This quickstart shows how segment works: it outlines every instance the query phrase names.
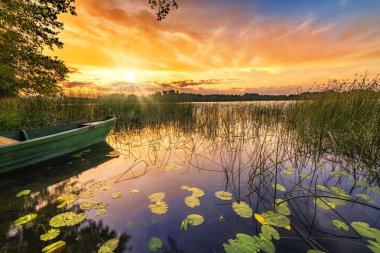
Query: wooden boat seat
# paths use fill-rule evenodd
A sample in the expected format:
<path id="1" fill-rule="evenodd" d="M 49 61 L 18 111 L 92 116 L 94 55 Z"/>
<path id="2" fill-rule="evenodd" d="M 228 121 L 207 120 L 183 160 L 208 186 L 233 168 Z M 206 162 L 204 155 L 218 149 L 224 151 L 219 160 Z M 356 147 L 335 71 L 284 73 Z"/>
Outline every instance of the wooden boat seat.
<path id="1" fill-rule="evenodd" d="M 19 142 L 19 141 L 9 138 L 1 136 L 0 137 L 0 146 L 5 145 L 7 145 Z"/>

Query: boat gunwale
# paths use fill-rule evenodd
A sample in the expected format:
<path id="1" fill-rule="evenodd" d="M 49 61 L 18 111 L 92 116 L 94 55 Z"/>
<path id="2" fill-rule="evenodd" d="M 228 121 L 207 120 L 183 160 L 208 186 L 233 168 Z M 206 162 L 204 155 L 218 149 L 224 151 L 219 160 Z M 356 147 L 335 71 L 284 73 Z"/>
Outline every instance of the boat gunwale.
<path id="1" fill-rule="evenodd" d="M 110 118 L 112 119 L 108 119 L 101 121 L 97 121 L 86 123 L 78 123 L 78 125 L 83 124 L 90 124 L 80 127 L 78 127 L 74 129 L 61 132 L 54 134 L 44 136 L 32 139 L 21 141 L 14 143 L 0 146 L 0 150 L 3 148 L 14 147 L 18 145 L 21 145 L 25 143 L 33 143 L 34 141 L 38 141 L 50 138 L 55 137 L 69 133 L 75 132 L 79 130 L 86 129 L 93 127 L 97 128 L 102 126 L 106 123 L 117 120 L 115 119 L 117 118 Z M 102 122 L 96 125 L 92 125 L 91 123 L 95 123 L 96 122 Z"/>

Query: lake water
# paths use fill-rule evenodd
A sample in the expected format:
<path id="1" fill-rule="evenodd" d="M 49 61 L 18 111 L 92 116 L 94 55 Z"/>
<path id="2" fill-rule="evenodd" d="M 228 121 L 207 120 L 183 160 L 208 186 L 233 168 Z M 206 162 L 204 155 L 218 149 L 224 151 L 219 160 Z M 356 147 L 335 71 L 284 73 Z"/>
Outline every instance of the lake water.
<path id="1" fill-rule="evenodd" d="M 149 241 L 155 236 L 164 244 L 155 252 L 225 252 L 225 247 L 233 252 L 244 252 L 244 242 L 235 240 L 237 234 L 255 235 L 275 247 L 276 252 L 305 252 L 314 248 L 326 252 L 372 252 L 367 246 L 372 234 L 376 234 L 380 225 L 380 203 L 377 179 L 369 174 L 363 164 L 350 162 L 331 153 L 310 152 L 293 138 L 293 134 L 284 134 L 281 124 L 261 124 L 245 119 L 234 119 L 222 121 L 199 120 L 195 127 L 181 126 L 180 122 L 160 127 L 148 127 L 133 131 L 114 131 L 108 136 L 107 141 L 78 153 L 31 167 L 21 171 L 0 176 L 0 252 L 40 252 L 45 246 L 61 240 L 67 243 L 63 252 L 96 252 L 108 240 L 118 237 L 119 243 L 114 252 L 151 252 Z M 60 227 L 60 233 L 54 240 L 41 241 L 39 237 L 52 228 L 49 222 L 54 216 L 68 211 L 87 214 L 86 219 L 77 225 Z M 259 236 L 263 226 L 255 214 L 262 214 L 270 225 L 277 230 L 280 236 L 279 240 L 264 238 Z M 36 218 L 18 227 L 13 223 L 19 218 L 30 213 L 38 214 Z M 65 194 L 77 196 L 59 209 L 57 198 Z M 355 230 L 350 224 L 361 221 L 372 227 L 366 232 Z M 204 220 L 200 225 L 186 218 L 193 213 L 202 216 Z M 276 198 L 283 209 L 277 209 L 281 216 L 271 216 Z M 148 197 L 155 193 L 165 193 L 163 200 L 151 201 Z M 226 194 L 227 200 L 220 199 L 214 194 L 219 191 L 231 192 L 231 198 Z M 332 220 L 337 220 L 347 225 L 348 231 L 335 226 Z M 158 211 L 150 210 L 157 202 L 166 203 L 167 209 L 156 206 Z M 97 200 L 93 206 L 84 209 L 80 203 Z M 32 192 L 16 198 L 17 193 L 27 189 Z M 236 206 L 242 203 L 246 203 L 239 215 Z M 194 201 L 188 206 L 184 199 L 192 195 L 197 197 L 186 199 Z M 99 208 L 98 203 L 102 203 L 107 207 Z M 288 218 L 290 225 L 283 228 Z M 355 228 L 363 226 L 356 224 Z M 250 252 L 255 252 L 252 246 Z"/>

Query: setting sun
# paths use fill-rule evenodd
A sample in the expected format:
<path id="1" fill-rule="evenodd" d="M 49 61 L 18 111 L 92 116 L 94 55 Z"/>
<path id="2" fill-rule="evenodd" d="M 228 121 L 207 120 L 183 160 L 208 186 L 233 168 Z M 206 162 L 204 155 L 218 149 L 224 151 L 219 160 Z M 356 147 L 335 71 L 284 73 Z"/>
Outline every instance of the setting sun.
<path id="1" fill-rule="evenodd" d="M 125 75 L 125 80 L 131 83 L 136 81 L 136 73 L 133 71 L 127 71 Z"/>

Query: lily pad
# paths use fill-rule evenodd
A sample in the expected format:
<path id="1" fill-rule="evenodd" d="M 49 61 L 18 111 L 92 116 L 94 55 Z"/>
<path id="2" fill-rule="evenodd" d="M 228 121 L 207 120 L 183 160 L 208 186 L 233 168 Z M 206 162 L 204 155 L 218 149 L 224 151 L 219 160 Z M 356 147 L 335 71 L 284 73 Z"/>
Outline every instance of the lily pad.
<path id="1" fill-rule="evenodd" d="M 215 191 L 215 196 L 220 199 L 223 200 L 232 200 L 232 194 L 230 192 L 222 191 L 217 191 L 216 193 Z"/>
<path id="2" fill-rule="evenodd" d="M 260 241 L 258 237 L 254 237 L 244 234 L 238 234 L 236 235 L 237 239 L 229 239 L 228 244 L 226 243 L 223 244 L 224 250 L 228 253 L 255 253 L 260 251 L 260 246 L 259 241 Z"/>
<path id="3" fill-rule="evenodd" d="M 89 210 L 98 205 L 98 201 L 94 200 L 89 200 L 91 201 L 81 202 L 80 205 L 80 209 L 83 210 Z"/>
<path id="4" fill-rule="evenodd" d="M 343 229 L 341 230 L 348 231 L 349 229 L 349 228 L 347 224 L 345 222 L 338 220 L 334 219 L 336 220 L 332 220 L 333 225 L 338 229 Z"/>
<path id="5" fill-rule="evenodd" d="M 114 251 L 117 247 L 119 243 L 119 238 L 113 238 L 115 239 L 111 239 L 106 242 L 99 248 L 98 253 L 113 253 Z"/>
<path id="6" fill-rule="evenodd" d="M 68 194 L 64 194 L 58 197 L 57 200 L 60 204 L 56 207 L 61 208 L 67 206 L 74 203 L 78 198 L 78 196 L 79 195 L 70 193 Z"/>
<path id="7" fill-rule="evenodd" d="M 283 173 L 289 175 L 293 175 L 296 170 L 295 168 L 287 168 L 283 170 Z"/>
<path id="8" fill-rule="evenodd" d="M 32 220 L 34 220 L 37 216 L 37 214 L 31 213 L 32 214 L 28 214 L 19 218 L 15 221 L 14 220 L 14 225 L 17 226 L 19 226 L 31 221 Z"/>
<path id="9" fill-rule="evenodd" d="M 331 190 L 327 187 L 319 184 L 318 185 L 317 183 L 316 187 L 318 190 L 327 192 Z"/>
<path id="10" fill-rule="evenodd" d="M 105 208 L 99 208 L 96 213 L 97 217 L 98 216 L 105 214 L 107 211 L 107 209 Z"/>
<path id="11" fill-rule="evenodd" d="M 279 213 L 276 213 L 271 211 L 267 211 L 261 214 L 264 218 L 266 223 L 273 226 L 280 227 L 284 227 L 290 225 L 290 219 L 285 216 Z"/>
<path id="12" fill-rule="evenodd" d="M 17 196 L 18 198 L 22 196 L 26 196 L 26 195 L 30 194 L 31 190 L 27 189 L 22 191 L 21 191 L 16 194 L 16 198 Z"/>
<path id="13" fill-rule="evenodd" d="M 266 253 L 275 253 L 275 247 L 272 241 L 267 239 L 263 234 L 260 234 L 260 238 L 256 236 L 253 236 L 257 238 L 256 240 L 258 240 L 260 246 L 260 250 Z"/>
<path id="14" fill-rule="evenodd" d="M 272 187 L 282 192 L 286 192 L 286 189 L 283 185 L 279 184 L 275 184 L 277 185 L 272 184 Z"/>
<path id="15" fill-rule="evenodd" d="M 380 245 L 379 241 L 375 242 L 370 240 L 368 240 L 369 245 L 366 246 L 373 252 L 376 253 L 380 253 Z"/>
<path id="16" fill-rule="evenodd" d="M 269 225 L 263 225 L 261 229 L 262 234 L 269 240 L 273 239 L 278 240 L 280 239 L 280 236 L 276 229 Z"/>
<path id="17" fill-rule="evenodd" d="M 200 201 L 197 197 L 191 196 L 189 196 L 185 198 L 185 204 L 190 207 L 193 208 L 199 206 L 200 206 Z"/>
<path id="18" fill-rule="evenodd" d="M 315 205 L 319 207 L 327 210 L 334 209 L 335 209 L 336 205 L 337 204 L 328 201 L 327 199 L 323 198 L 316 198 L 315 201 Z"/>
<path id="19" fill-rule="evenodd" d="M 94 190 L 90 190 L 88 191 L 84 191 L 79 194 L 79 198 L 84 199 L 91 198 L 95 196 L 95 192 Z"/>
<path id="20" fill-rule="evenodd" d="M 354 230 L 362 236 L 365 237 L 376 239 L 380 240 L 380 230 L 373 228 L 370 227 L 369 224 L 362 222 L 352 222 L 351 225 Z"/>
<path id="21" fill-rule="evenodd" d="M 374 199 L 370 196 L 365 194 L 356 194 L 356 196 L 361 198 L 365 200 L 365 201 L 372 202 L 373 200 Z"/>
<path id="22" fill-rule="evenodd" d="M 186 230 L 188 225 L 195 226 L 201 225 L 204 221 L 204 220 L 203 216 L 196 214 L 190 214 L 182 221 L 181 225 L 181 229 Z"/>
<path id="23" fill-rule="evenodd" d="M 159 193 L 155 193 L 148 196 L 148 198 L 151 200 L 149 201 L 156 202 L 163 200 L 165 198 L 166 194 L 162 192 L 157 192 Z"/>
<path id="24" fill-rule="evenodd" d="M 369 183 L 362 181 L 358 181 L 352 180 L 352 182 L 358 186 L 362 187 L 366 187 L 369 186 Z"/>
<path id="25" fill-rule="evenodd" d="M 122 194 L 121 192 L 116 192 L 112 194 L 112 198 L 115 199 L 119 198 L 123 195 Z"/>
<path id="26" fill-rule="evenodd" d="M 155 214 L 159 214 L 159 215 L 167 213 L 168 209 L 168 206 L 166 202 L 162 201 L 159 201 L 154 204 L 150 204 L 149 207 L 150 211 Z"/>
<path id="27" fill-rule="evenodd" d="M 73 212 L 66 212 L 57 215 L 52 218 L 51 219 L 49 223 L 51 227 L 56 227 L 73 226 L 82 222 L 87 218 L 87 215 L 84 213 L 77 214 Z"/>
<path id="28" fill-rule="evenodd" d="M 60 230 L 58 229 L 53 229 L 55 228 L 51 229 L 46 233 L 40 236 L 40 238 L 42 241 L 46 241 L 54 239 L 60 234 Z"/>
<path id="29" fill-rule="evenodd" d="M 308 179 L 312 178 L 311 175 L 310 175 L 306 173 L 301 173 L 299 174 L 301 178 L 305 178 Z"/>
<path id="30" fill-rule="evenodd" d="M 149 248 L 152 252 L 156 252 L 158 249 L 162 248 L 163 244 L 162 240 L 160 238 L 156 237 L 152 237 L 149 242 Z"/>
<path id="31" fill-rule="evenodd" d="M 337 195 L 342 198 L 348 199 L 352 199 L 352 197 L 348 194 L 346 193 L 344 189 L 337 187 L 334 186 L 329 188 L 332 190 L 333 190 L 333 192 Z"/>
<path id="32" fill-rule="evenodd" d="M 205 194 L 204 191 L 198 188 L 194 187 L 182 186 L 181 188 L 182 190 L 186 190 L 192 192 L 192 196 L 197 197 L 205 196 L 203 195 Z"/>
<path id="33" fill-rule="evenodd" d="M 63 251 L 66 246 L 66 243 L 63 241 L 60 241 L 53 243 L 47 246 L 42 249 L 42 253 L 58 253 Z"/>
<path id="34" fill-rule="evenodd" d="M 289 210 L 287 202 L 282 200 L 283 199 L 276 199 L 275 202 L 275 211 L 284 215 L 290 215 L 291 213 L 290 208 Z"/>
<path id="35" fill-rule="evenodd" d="M 368 187 L 368 191 L 369 190 L 379 195 L 380 195 L 380 188 L 378 187 Z"/>
<path id="36" fill-rule="evenodd" d="M 233 202 L 232 205 L 233 210 L 240 216 L 244 218 L 250 218 L 252 216 L 253 212 L 251 208 L 246 202 L 242 201 L 240 203 L 236 202 Z"/>
<path id="37" fill-rule="evenodd" d="M 347 171 L 336 171 L 328 173 L 332 176 L 336 176 L 340 177 L 345 176 L 350 176 L 350 172 L 349 174 Z"/>
<path id="38" fill-rule="evenodd" d="M 324 253 L 326 252 L 314 249 L 310 249 L 306 252 L 309 253 Z"/>

